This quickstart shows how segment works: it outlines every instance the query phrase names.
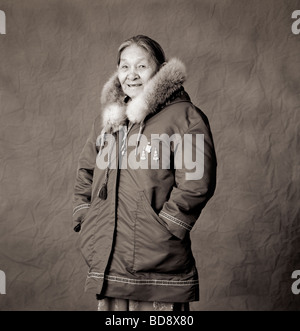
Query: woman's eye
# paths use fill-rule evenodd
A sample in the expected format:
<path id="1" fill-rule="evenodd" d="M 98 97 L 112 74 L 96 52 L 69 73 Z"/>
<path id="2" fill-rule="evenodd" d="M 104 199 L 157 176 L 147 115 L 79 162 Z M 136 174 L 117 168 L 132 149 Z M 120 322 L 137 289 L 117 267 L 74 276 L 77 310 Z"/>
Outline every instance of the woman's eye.
<path id="1" fill-rule="evenodd" d="M 121 68 L 123 69 L 127 69 L 129 67 L 126 65 L 122 65 Z"/>
<path id="2" fill-rule="evenodd" d="M 138 65 L 140 66 L 138 67 L 143 69 L 147 67 L 144 65 Z"/>

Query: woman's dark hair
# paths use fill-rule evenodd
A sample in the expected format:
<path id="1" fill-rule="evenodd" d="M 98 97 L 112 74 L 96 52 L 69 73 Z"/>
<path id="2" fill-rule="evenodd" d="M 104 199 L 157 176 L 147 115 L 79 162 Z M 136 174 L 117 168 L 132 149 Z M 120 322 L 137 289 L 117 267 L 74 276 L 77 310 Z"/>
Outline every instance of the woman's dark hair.
<path id="1" fill-rule="evenodd" d="M 155 62 L 158 68 L 160 68 L 162 64 L 166 61 L 165 54 L 161 46 L 154 40 L 144 35 L 138 35 L 130 38 L 124 41 L 120 46 L 118 50 L 118 54 L 117 63 L 119 66 L 120 62 L 121 54 L 125 48 L 132 45 L 136 45 L 145 49 L 150 55 Z"/>

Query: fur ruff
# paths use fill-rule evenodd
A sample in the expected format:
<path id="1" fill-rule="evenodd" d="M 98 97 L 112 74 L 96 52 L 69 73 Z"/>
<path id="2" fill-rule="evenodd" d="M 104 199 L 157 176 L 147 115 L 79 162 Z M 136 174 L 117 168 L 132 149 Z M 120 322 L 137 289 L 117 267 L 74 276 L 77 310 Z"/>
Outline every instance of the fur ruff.
<path id="1" fill-rule="evenodd" d="M 123 91 L 116 72 L 115 72 L 104 86 L 101 95 L 101 102 L 103 109 L 103 113 L 102 117 L 103 123 L 103 129 L 106 133 L 112 130 L 114 132 L 118 130 L 120 125 L 123 125 L 127 119 L 133 123 L 141 123 L 148 114 L 157 112 L 158 106 L 164 104 L 171 95 L 180 88 L 186 79 L 186 69 L 184 64 L 178 59 L 174 58 L 169 61 L 145 84 L 143 92 L 126 104 L 125 99 L 126 96 Z"/>

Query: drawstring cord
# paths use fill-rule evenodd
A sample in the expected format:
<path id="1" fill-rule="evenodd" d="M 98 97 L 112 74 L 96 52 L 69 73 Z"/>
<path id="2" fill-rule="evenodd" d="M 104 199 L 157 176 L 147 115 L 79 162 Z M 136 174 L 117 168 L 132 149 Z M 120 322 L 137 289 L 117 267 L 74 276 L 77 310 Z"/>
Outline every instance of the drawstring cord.
<path id="1" fill-rule="evenodd" d="M 107 199 L 107 185 L 108 181 L 110 164 L 111 160 L 111 155 L 113 146 L 113 142 L 112 141 L 108 154 L 108 164 L 105 171 L 104 181 L 99 191 L 98 195 L 100 199 L 105 200 Z M 126 144 L 127 137 L 129 132 L 133 125 L 131 122 L 127 129 L 125 126 L 125 130 L 124 135 L 122 139 L 121 152 L 123 156 L 125 154 Z M 137 152 L 142 133 L 145 126 L 143 120 L 140 124 L 139 132 L 137 138 L 135 148 L 135 156 L 137 156 Z M 99 155 L 101 155 L 101 152 L 104 145 L 105 139 L 105 130 L 103 129 L 101 133 L 101 136 Z"/>
<path id="2" fill-rule="evenodd" d="M 138 136 L 136 141 L 135 150 L 135 156 L 137 156 L 137 152 L 140 140 L 143 130 L 145 126 L 144 122 L 142 121 L 140 124 L 140 126 Z"/>
<path id="3" fill-rule="evenodd" d="M 130 123 L 128 127 L 126 126 L 124 126 L 125 130 L 124 128 L 124 135 L 122 139 L 121 152 L 122 156 L 123 155 L 125 154 L 126 146 L 126 141 L 128 134 L 131 129 L 133 125 L 133 123 Z"/>
<path id="4" fill-rule="evenodd" d="M 101 155 L 103 147 L 104 147 L 105 139 L 105 128 L 103 128 L 98 138 L 96 139 L 100 141 L 98 143 L 96 140 L 96 145 L 99 145 L 99 151 L 98 155 Z"/>
<path id="5" fill-rule="evenodd" d="M 125 127 L 125 130 L 124 135 L 122 139 L 121 154 L 123 155 L 125 154 L 126 146 L 126 142 L 128 134 L 131 129 L 133 125 L 131 122 L 127 129 L 127 127 Z M 137 152 L 139 144 L 143 130 L 145 126 L 143 120 L 140 124 L 139 130 L 136 142 L 135 149 L 135 157 L 137 154 Z"/>
<path id="6" fill-rule="evenodd" d="M 98 195 L 100 199 L 105 200 L 107 199 L 107 186 L 109 174 L 111 159 L 111 155 L 113 148 L 113 141 L 111 141 L 111 144 L 108 153 L 108 163 L 105 172 L 104 181 L 101 188 L 100 187 Z M 99 155 L 101 154 L 101 150 L 104 145 L 105 130 L 102 130 L 101 135 L 101 141 Z M 110 134 L 112 134 L 112 130 L 110 130 Z"/>

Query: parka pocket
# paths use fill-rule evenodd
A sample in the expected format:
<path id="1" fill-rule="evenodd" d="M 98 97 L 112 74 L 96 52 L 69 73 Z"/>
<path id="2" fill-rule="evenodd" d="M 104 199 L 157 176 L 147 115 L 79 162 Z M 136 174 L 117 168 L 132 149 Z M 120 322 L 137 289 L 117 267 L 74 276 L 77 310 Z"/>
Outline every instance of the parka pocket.
<path id="1" fill-rule="evenodd" d="M 140 272 L 170 273 L 175 274 L 184 272 L 189 269 L 194 260 L 191 252 L 189 240 L 180 240 L 169 232 L 164 223 L 155 212 L 150 204 L 143 191 L 139 191 L 138 196 L 137 207 L 134 228 L 134 246 L 133 267 L 133 271 Z"/>
<path id="2" fill-rule="evenodd" d="M 95 198 L 95 199 L 91 204 L 89 209 L 83 220 L 79 234 L 79 244 L 81 253 L 84 259 L 88 266 L 92 265 L 91 264 L 92 259 L 93 243 L 93 239 L 96 226 L 97 223 L 99 218 L 98 216 L 99 210 L 100 199 Z"/>
<path id="3" fill-rule="evenodd" d="M 150 217 L 149 218 L 150 222 L 151 220 L 155 221 L 155 223 L 157 226 L 158 224 L 161 229 L 161 230 L 165 232 L 169 235 L 171 234 L 166 227 L 164 222 L 156 213 L 150 204 L 146 196 L 144 191 L 140 191 L 142 192 L 139 192 L 140 202 L 141 200 L 141 206 L 144 210 Z"/>

